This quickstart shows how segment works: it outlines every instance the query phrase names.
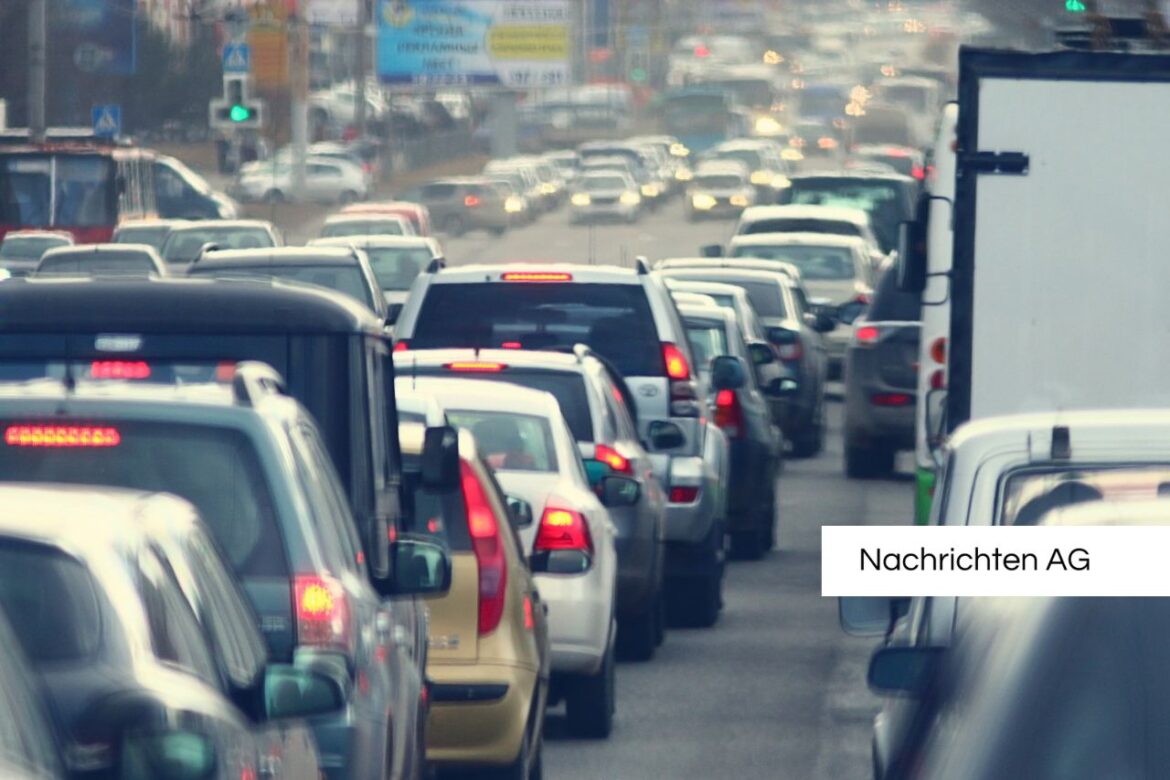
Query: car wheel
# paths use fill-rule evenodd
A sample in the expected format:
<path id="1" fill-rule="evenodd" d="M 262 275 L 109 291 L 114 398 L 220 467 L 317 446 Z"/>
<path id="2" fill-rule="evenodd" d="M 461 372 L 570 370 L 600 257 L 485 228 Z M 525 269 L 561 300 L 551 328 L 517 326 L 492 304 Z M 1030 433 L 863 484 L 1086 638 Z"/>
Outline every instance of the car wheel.
<path id="1" fill-rule="evenodd" d="M 762 528 L 753 528 L 753 529 L 732 534 L 732 555 L 736 558 L 742 560 L 761 560 L 767 552 L 767 532 Z"/>
<path id="2" fill-rule="evenodd" d="M 818 409 L 815 419 L 803 429 L 793 436 L 792 441 L 793 446 L 792 453 L 795 457 L 804 458 L 813 457 L 820 453 L 823 448 L 824 434 L 824 404 L 822 403 Z"/>
<path id="3" fill-rule="evenodd" d="M 286 201 L 284 194 L 279 190 L 274 189 L 265 193 L 263 200 L 269 203 L 282 203 Z"/>
<path id="4" fill-rule="evenodd" d="M 621 660 L 634 661 L 648 661 L 652 659 L 656 649 L 660 608 L 656 598 L 645 613 L 618 622 L 617 651 Z"/>
<path id="5" fill-rule="evenodd" d="M 338 202 L 343 205 L 351 203 L 358 199 L 358 194 L 351 190 L 345 190 L 339 194 Z"/>
<path id="6" fill-rule="evenodd" d="M 466 232 L 467 226 L 465 218 L 457 214 L 452 214 L 444 220 L 443 227 L 446 232 L 453 236 L 461 236 Z"/>
<path id="7" fill-rule="evenodd" d="M 845 448 L 845 472 L 847 477 L 857 479 L 867 479 L 887 476 L 894 471 L 896 452 L 892 449 L 877 447 L 865 447 L 852 444 L 847 441 Z"/>
<path id="8" fill-rule="evenodd" d="M 607 738 L 611 733 L 615 708 L 615 665 L 612 647 L 605 654 L 601 669 L 593 675 L 577 677 L 571 680 L 566 693 L 566 711 L 568 728 L 575 736 L 597 739 Z"/>

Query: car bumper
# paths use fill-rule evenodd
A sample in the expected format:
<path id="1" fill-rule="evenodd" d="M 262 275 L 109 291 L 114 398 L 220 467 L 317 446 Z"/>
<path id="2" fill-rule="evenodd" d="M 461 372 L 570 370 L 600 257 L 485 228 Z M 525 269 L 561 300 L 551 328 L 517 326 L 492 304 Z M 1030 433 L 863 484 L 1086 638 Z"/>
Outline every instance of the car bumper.
<path id="1" fill-rule="evenodd" d="M 575 220 L 606 219 L 626 219 L 638 213 L 639 206 L 616 203 L 614 204 L 592 204 L 588 206 L 572 206 L 571 218 Z"/>
<path id="2" fill-rule="evenodd" d="M 913 400 L 913 390 L 909 391 L 882 386 L 875 387 L 855 382 L 846 382 L 845 429 L 846 440 L 855 445 L 879 445 L 901 450 L 913 449 L 915 445 L 915 404 Z M 903 406 L 878 406 L 871 401 L 875 394 L 909 394 L 912 400 Z"/>
<path id="3" fill-rule="evenodd" d="M 555 672 L 592 674 L 600 667 L 605 655 L 613 607 L 611 592 L 601 580 L 600 571 L 595 567 L 590 573 L 573 575 L 536 575 L 534 579 L 541 599 L 548 606 L 548 626 L 551 669 Z"/>
<path id="4" fill-rule="evenodd" d="M 427 760 L 438 764 L 472 766 L 505 765 L 517 758 L 538 681 L 535 669 L 501 664 L 431 664 L 427 668 L 432 695 L 427 732 Z"/>
<path id="5" fill-rule="evenodd" d="M 695 456 L 671 458 L 669 483 L 671 487 L 699 487 L 699 493 L 695 501 L 687 503 L 667 502 L 664 520 L 664 539 L 669 542 L 697 543 L 706 538 L 721 510 L 721 490 L 718 484 L 718 476 L 710 471 L 703 458 Z"/>

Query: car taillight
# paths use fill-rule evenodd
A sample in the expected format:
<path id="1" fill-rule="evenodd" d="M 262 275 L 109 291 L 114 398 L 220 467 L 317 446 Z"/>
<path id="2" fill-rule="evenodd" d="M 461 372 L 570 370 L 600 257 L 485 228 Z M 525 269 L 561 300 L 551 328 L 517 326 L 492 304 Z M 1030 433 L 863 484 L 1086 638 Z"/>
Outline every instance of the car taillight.
<path id="1" fill-rule="evenodd" d="M 407 351 L 409 350 L 409 340 L 402 339 L 396 342 L 393 349 L 395 353 Z"/>
<path id="2" fill-rule="evenodd" d="M 916 164 L 912 166 L 911 173 L 913 178 L 920 181 L 925 179 L 927 175 L 927 170 L 921 165 Z"/>
<path id="3" fill-rule="evenodd" d="M 698 486 L 674 486 L 670 488 L 669 497 L 670 503 L 692 503 L 696 501 L 699 495 L 700 489 Z"/>
<path id="4" fill-rule="evenodd" d="M 573 277 L 571 273 L 557 272 L 505 272 L 501 277 L 503 281 L 516 282 L 533 282 L 540 283 L 572 281 Z"/>
<path id="5" fill-rule="evenodd" d="M 583 515 L 574 511 L 556 508 L 548 506 L 543 513 L 533 548 L 535 553 L 559 551 L 576 551 L 592 555 L 594 549 L 590 531 Z"/>
<path id="6" fill-rule="evenodd" d="M 867 292 L 858 292 L 851 300 L 851 302 L 868 306 L 871 303 L 872 297 L 871 293 Z"/>
<path id="7" fill-rule="evenodd" d="M 700 417 L 700 407 L 696 385 L 692 377 L 689 364 L 683 352 L 674 343 L 664 342 L 662 345 L 663 357 L 669 384 L 670 406 L 670 415 L 677 417 Z"/>
<path id="8" fill-rule="evenodd" d="M 944 366 L 946 362 L 946 353 L 947 339 L 944 337 L 938 337 L 931 343 L 929 352 L 932 360 L 936 363 Z"/>
<path id="9" fill-rule="evenodd" d="M 715 424 L 730 437 L 737 438 L 743 434 L 743 415 L 738 397 L 734 390 L 724 389 L 717 392 L 714 418 Z"/>
<path id="10" fill-rule="evenodd" d="M 298 575 L 294 578 L 295 604 L 298 645 L 338 648 L 351 653 L 354 649 L 354 639 L 351 629 L 351 614 L 346 593 L 339 582 L 330 575 Z"/>
<path id="11" fill-rule="evenodd" d="M 667 342 L 662 344 L 663 356 L 668 377 L 673 380 L 686 380 L 691 378 L 690 372 L 690 368 L 685 356 L 679 348 L 674 344 Z"/>
<path id="12" fill-rule="evenodd" d="M 782 361 L 789 362 L 799 361 L 803 356 L 803 345 L 799 335 L 793 334 L 792 339 L 788 342 L 776 345 L 776 351 L 778 356 Z"/>
<path id="13" fill-rule="evenodd" d="M 930 389 L 939 390 L 946 388 L 945 374 L 943 369 L 937 369 L 931 374 L 930 381 Z"/>
<path id="14" fill-rule="evenodd" d="M 105 427 L 70 425 L 11 425 L 6 428 L 4 440 L 8 446 L 19 447 L 64 448 L 90 448 L 113 447 L 120 445 L 121 439 L 119 431 L 113 427 Z"/>
<path id="15" fill-rule="evenodd" d="M 910 404 L 913 400 L 913 395 L 902 393 L 881 393 L 875 394 L 871 397 L 872 403 L 877 406 L 884 406 L 888 407 L 895 406 L 905 406 Z"/>
<path id="16" fill-rule="evenodd" d="M 481 203 L 480 197 L 474 195 L 467 195 L 464 200 L 465 207 L 472 208 L 478 207 Z"/>
<path id="17" fill-rule="evenodd" d="M 862 325 L 856 327 L 854 331 L 854 339 L 856 343 L 866 346 L 870 346 L 876 343 L 880 336 L 880 331 L 878 327 L 870 325 Z"/>
<path id="18" fill-rule="evenodd" d="M 468 529 L 478 567 L 478 633 L 482 636 L 495 631 L 501 620 L 506 599 L 507 564 L 500 532 L 500 526 L 487 495 L 472 467 L 465 461 L 461 461 L 461 475 L 464 500 L 466 505 Z"/>
<path id="19" fill-rule="evenodd" d="M 594 458 L 610 467 L 609 468 L 615 472 L 629 476 L 633 476 L 633 470 L 630 461 L 608 445 L 602 444 L 596 444 Z"/>
<path id="20" fill-rule="evenodd" d="M 485 361 L 457 361 L 444 364 L 444 368 L 449 371 L 469 373 L 496 373 L 504 370 L 508 366 L 499 362 Z"/>
<path id="21" fill-rule="evenodd" d="M 148 379 L 151 375 L 151 367 L 144 361 L 99 360 L 91 362 L 90 371 L 91 377 L 95 379 Z"/>

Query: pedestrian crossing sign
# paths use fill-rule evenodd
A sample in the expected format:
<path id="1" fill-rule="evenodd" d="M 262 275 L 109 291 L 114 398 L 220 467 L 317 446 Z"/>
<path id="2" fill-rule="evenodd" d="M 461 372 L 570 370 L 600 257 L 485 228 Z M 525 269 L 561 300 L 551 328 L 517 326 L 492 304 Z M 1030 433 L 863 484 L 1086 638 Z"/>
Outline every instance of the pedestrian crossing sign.
<path id="1" fill-rule="evenodd" d="M 115 104 L 94 106 L 92 110 L 92 116 L 93 132 L 96 137 L 103 138 L 114 138 L 120 135 L 122 126 L 120 106 Z"/>

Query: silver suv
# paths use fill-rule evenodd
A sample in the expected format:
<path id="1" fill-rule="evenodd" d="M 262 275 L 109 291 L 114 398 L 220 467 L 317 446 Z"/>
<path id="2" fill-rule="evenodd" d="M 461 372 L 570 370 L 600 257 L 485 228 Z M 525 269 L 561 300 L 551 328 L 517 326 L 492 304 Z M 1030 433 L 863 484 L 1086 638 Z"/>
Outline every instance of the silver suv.
<path id="1" fill-rule="evenodd" d="M 664 524 L 666 594 L 689 623 L 713 625 L 721 608 L 726 507 L 727 438 L 715 425 L 700 385 L 686 334 L 673 301 L 661 278 L 639 259 L 634 269 L 562 264 L 517 264 L 466 266 L 423 273 L 416 280 L 396 327 L 395 363 L 409 373 L 408 350 L 466 347 L 487 349 L 571 351 L 581 343 L 604 357 L 625 379 L 637 410 L 638 431 L 668 498 Z"/>

